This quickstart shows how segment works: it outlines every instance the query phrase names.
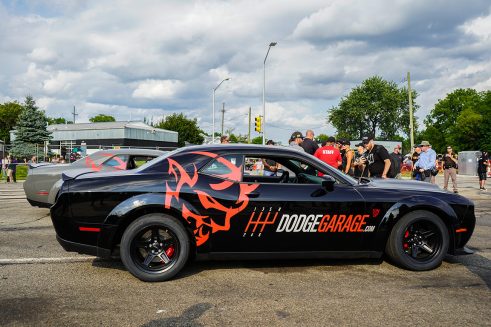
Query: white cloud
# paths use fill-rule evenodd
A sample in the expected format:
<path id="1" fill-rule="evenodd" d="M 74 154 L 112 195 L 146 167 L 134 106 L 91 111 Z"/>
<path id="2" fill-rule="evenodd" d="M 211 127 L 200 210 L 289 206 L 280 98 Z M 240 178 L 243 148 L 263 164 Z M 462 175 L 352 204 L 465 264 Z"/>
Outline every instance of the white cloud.
<path id="1" fill-rule="evenodd" d="M 179 90 L 182 86 L 182 83 L 180 81 L 172 80 L 146 80 L 138 84 L 132 95 L 135 98 L 152 99 L 156 100 L 161 99 L 165 100 L 173 97 Z"/>
<path id="2" fill-rule="evenodd" d="M 31 53 L 28 54 L 28 58 L 32 60 L 33 61 L 40 63 L 48 63 L 52 62 L 56 60 L 57 56 L 55 52 L 49 49 L 42 47 L 41 48 L 37 48 L 33 49 Z"/>

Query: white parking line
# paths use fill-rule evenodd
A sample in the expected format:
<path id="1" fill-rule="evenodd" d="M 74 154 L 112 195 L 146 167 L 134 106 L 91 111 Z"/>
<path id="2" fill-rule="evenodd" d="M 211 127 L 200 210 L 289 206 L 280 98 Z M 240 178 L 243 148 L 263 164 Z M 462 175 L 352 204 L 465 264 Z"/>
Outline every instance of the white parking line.
<path id="1" fill-rule="evenodd" d="M 97 257 L 89 256 L 91 257 L 66 257 L 48 258 L 50 257 L 44 258 L 27 258 L 5 259 L 0 259 L 0 265 L 23 264 L 33 264 L 56 263 L 62 263 L 83 262 L 87 262 L 92 261 L 95 259 L 101 259 Z"/>

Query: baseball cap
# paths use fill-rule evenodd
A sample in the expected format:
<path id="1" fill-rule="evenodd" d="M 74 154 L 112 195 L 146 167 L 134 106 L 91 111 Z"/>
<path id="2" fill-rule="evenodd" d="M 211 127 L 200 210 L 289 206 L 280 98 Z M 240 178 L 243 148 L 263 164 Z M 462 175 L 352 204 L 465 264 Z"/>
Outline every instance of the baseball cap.
<path id="1" fill-rule="evenodd" d="M 368 144 L 372 139 L 373 141 L 374 137 L 373 135 L 365 135 L 364 137 L 363 135 L 362 142 L 364 144 Z"/>
<path id="2" fill-rule="evenodd" d="M 332 142 L 332 143 L 336 142 L 335 137 L 331 136 L 327 139 L 327 142 Z"/>
<path id="3" fill-rule="evenodd" d="M 420 145 L 420 147 L 423 146 L 430 146 L 430 143 L 427 141 L 422 141 Z"/>
<path id="4" fill-rule="evenodd" d="M 301 132 L 297 131 L 296 131 L 293 133 L 292 134 L 290 139 L 293 140 L 297 138 L 301 138 L 302 139 L 304 138 Z"/>

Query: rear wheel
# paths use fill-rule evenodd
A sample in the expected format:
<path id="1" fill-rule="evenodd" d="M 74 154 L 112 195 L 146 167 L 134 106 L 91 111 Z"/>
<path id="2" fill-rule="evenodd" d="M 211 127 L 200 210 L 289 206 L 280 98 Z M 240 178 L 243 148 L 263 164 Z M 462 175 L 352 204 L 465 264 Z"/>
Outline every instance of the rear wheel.
<path id="1" fill-rule="evenodd" d="M 149 214 L 139 218 L 128 226 L 122 237 L 120 250 L 122 262 L 128 270 L 133 275 L 143 281 L 150 282 L 155 282 L 168 280 L 177 274 L 183 267 L 188 259 L 190 248 L 189 237 L 186 231 L 180 222 L 172 216 L 161 214 Z"/>
<path id="2" fill-rule="evenodd" d="M 397 222 L 392 230 L 386 246 L 386 253 L 397 265 L 410 270 L 419 271 L 430 270 L 439 266 L 448 250 L 449 240 L 448 229 L 441 219 L 436 215 L 430 212 L 421 210 L 408 213 Z"/>

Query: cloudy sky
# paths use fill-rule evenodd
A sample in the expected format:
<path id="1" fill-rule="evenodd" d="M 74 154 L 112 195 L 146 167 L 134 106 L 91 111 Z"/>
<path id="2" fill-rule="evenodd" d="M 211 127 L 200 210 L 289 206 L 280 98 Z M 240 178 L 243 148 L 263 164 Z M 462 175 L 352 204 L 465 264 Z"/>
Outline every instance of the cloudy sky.
<path id="1" fill-rule="evenodd" d="M 224 78 L 231 78 L 216 91 L 217 109 L 225 102 L 225 129 L 233 128 L 235 133 L 247 133 L 248 107 L 255 116 L 262 111 L 262 84 L 263 62 L 269 43 L 274 40 L 279 44 L 271 50 L 267 62 L 266 102 L 267 137 L 285 142 L 291 131 L 313 128 L 317 134 L 335 132 L 326 122 L 326 112 L 354 87 L 370 76 L 379 75 L 402 85 L 407 71 L 411 71 L 412 85 L 419 93 L 420 118 L 424 117 L 437 101 L 455 88 L 470 87 L 480 90 L 491 90 L 491 2 L 487 0 L 443 0 L 289 1 L 250 0 L 236 1 L 79 1 L 59 0 L 17 1 L 0 1 L 0 102 L 23 99 L 26 94 L 32 94 L 39 105 L 49 116 L 71 118 L 70 112 L 75 105 L 79 113 L 77 122 L 87 122 L 90 117 L 100 113 L 113 115 L 118 120 L 134 120 L 153 117 L 154 121 L 173 112 L 182 112 L 191 117 L 196 117 L 204 130 L 211 131 L 211 90 Z M 217 111 L 217 129 L 220 122 Z"/>

